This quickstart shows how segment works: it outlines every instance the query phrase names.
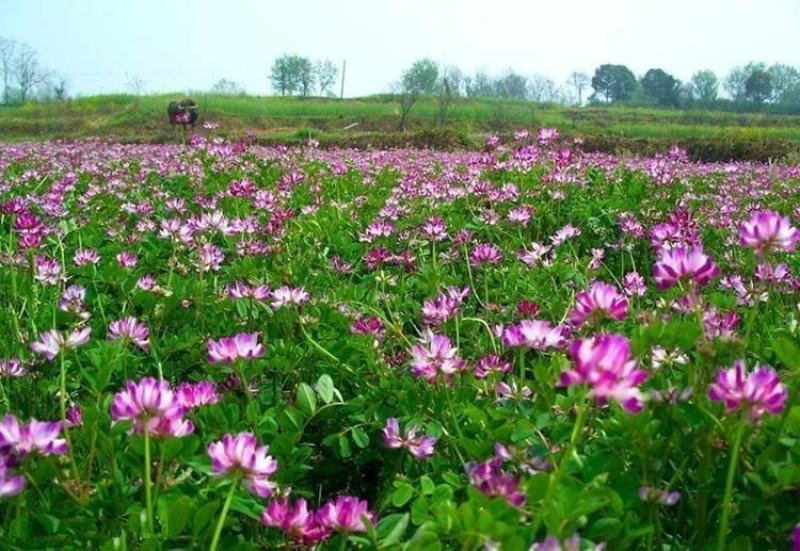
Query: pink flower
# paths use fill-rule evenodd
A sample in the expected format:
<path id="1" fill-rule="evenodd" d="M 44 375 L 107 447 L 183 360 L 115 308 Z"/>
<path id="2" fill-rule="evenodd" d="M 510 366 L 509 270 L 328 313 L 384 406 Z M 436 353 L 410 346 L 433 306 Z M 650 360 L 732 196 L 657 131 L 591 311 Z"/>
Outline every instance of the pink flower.
<path id="1" fill-rule="evenodd" d="M 79 406 L 75 405 L 75 406 L 70 407 L 66 414 L 67 422 L 68 427 L 78 427 L 83 425 L 83 411 Z"/>
<path id="2" fill-rule="evenodd" d="M 525 501 L 525 493 L 519 489 L 520 477 L 505 471 L 502 468 L 506 458 L 494 456 L 490 459 L 480 463 L 467 463 L 466 468 L 468 477 L 471 484 L 485 495 L 492 497 L 500 497 L 506 500 L 511 506 L 521 506 Z"/>
<path id="3" fill-rule="evenodd" d="M 576 296 L 576 304 L 569 315 L 571 323 L 575 326 L 583 325 L 587 320 L 596 319 L 605 316 L 621 321 L 627 316 L 628 308 L 628 299 L 621 294 L 615 286 L 599 281 L 593 283 L 589 290 L 580 291 Z"/>
<path id="4" fill-rule="evenodd" d="M 717 382 L 709 386 L 708 395 L 711 400 L 724 402 L 727 412 L 742 410 L 746 411 L 753 422 L 757 423 L 765 413 L 777 414 L 782 411 L 788 396 L 788 391 L 780 381 L 776 372 L 767 366 L 757 365 L 754 371 L 746 373 L 744 360 L 740 359 L 736 361 L 730 369 L 718 371 Z"/>
<path id="5" fill-rule="evenodd" d="M 138 263 L 138 256 L 134 253 L 127 251 L 123 251 L 116 256 L 119 266 L 123 268 L 131 268 L 135 267 Z"/>
<path id="6" fill-rule="evenodd" d="M 309 299 L 310 295 L 303 287 L 295 288 L 291 288 L 287 286 L 283 286 L 272 292 L 272 307 L 275 309 L 285 306 L 289 306 L 294 305 L 299 306 L 306 303 Z"/>
<path id="7" fill-rule="evenodd" d="M 261 523 L 270 527 L 278 528 L 294 540 L 308 545 L 322 540 L 328 537 L 330 532 L 319 524 L 316 513 L 308 510 L 306 499 L 298 498 L 292 506 L 287 498 L 272 499 L 262 512 L 260 518 Z"/>
<path id="8" fill-rule="evenodd" d="M 624 336 L 617 334 L 602 334 L 594 337 L 575 341 L 569 350 L 574 363 L 573 369 L 562 372 L 559 383 L 562 386 L 570 386 L 588 384 L 592 387 L 591 395 L 603 404 L 609 398 L 615 399 L 623 408 L 632 413 L 637 413 L 642 410 L 645 398 L 638 386 L 647 378 L 646 373 L 636 367 L 637 363 L 635 359 L 630 358 L 630 344 Z"/>
<path id="9" fill-rule="evenodd" d="M 123 339 L 131 342 L 143 350 L 148 352 L 149 346 L 149 331 L 147 327 L 144 323 L 140 322 L 134 317 L 129 317 L 114 321 L 109 324 L 108 335 L 108 340 L 118 340 Z"/>
<path id="10" fill-rule="evenodd" d="M 380 340 L 383 338 L 384 332 L 384 328 L 382 322 L 376 317 L 369 317 L 367 318 L 358 318 L 354 320 L 350 328 L 350 333 L 357 334 L 370 335 Z"/>
<path id="11" fill-rule="evenodd" d="M 530 401 L 533 395 L 531 389 L 527 386 L 519 387 L 516 381 L 512 381 L 510 385 L 502 380 L 495 386 L 496 398 L 495 403 L 501 403 L 508 400 L 516 402 Z"/>
<path id="12" fill-rule="evenodd" d="M 626 274 L 623 279 L 623 290 L 626 296 L 630 297 L 637 296 L 644 296 L 647 290 L 645 280 L 639 273 L 634 271 Z"/>
<path id="13" fill-rule="evenodd" d="M 465 287 L 461 289 L 451 286 L 443 293 L 442 293 L 433 300 L 428 300 L 424 301 L 422 311 L 423 319 L 426 325 L 439 326 L 445 321 L 453 317 L 459 313 L 460 306 L 470 291 L 469 287 Z"/>
<path id="14" fill-rule="evenodd" d="M 242 432 L 234 436 L 229 433 L 224 435 L 220 441 L 213 442 L 209 445 L 207 450 L 212 462 L 212 476 L 223 476 L 236 473 L 240 473 L 244 478 L 246 486 L 250 492 L 259 497 L 265 498 L 271 496 L 275 484 L 268 478 L 278 470 L 278 462 L 268 455 L 269 446 L 259 446 L 255 436 L 248 432 Z"/>
<path id="15" fill-rule="evenodd" d="M 752 213 L 748 221 L 743 223 L 740 228 L 740 245 L 755 248 L 757 256 L 762 256 L 774 251 L 791 252 L 795 250 L 797 242 L 800 238 L 800 232 L 792 226 L 788 217 L 783 217 L 780 213 L 773 211 L 758 211 Z"/>
<path id="16" fill-rule="evenodd" d="M 25 480 L 24 476 L 16 475 L 10 467 L 6 466 L 1 456 L 0 459 L 0 498 L 12 497 L 21 493 L 25 485 Z"/>
<path id="17" fill-rule="evenodd" d="M 40 255 L 35 257 L 35 279 L 40 282 L 46 284 L 53 285 L 64 279 L 61 273 L 61 265 L 55 260 Z"/>
<path id="18" fill-rule="evenodd" d="M 522 320 L 517 326 L 511 325 L 505 328 L 502 335 L 504 346 L 513 347 L 525 347 L 538 350 L 544 350 L 548 348 L 563 348 L 566 344 L 569 333 L 567 327 L 557 326 L 552 326 L 548 321 L 534 320 Z"/>
<path id="19" fill-rule="evenodd" d="M 334 500 L 327 503 L 320 508 L 318 512 L 318 518 L 321 525 L 331 530 L 344 533 L 361 532 L 366 532 L 366 527 L 362 518 L 367 518 L 373 525 L 377 520 L 376 515 L 369 510 L 367 501 L 360 500 L 356 497 L 346 496 L 339 496 Z"/>
<path id="20" fill-rule="evenodd" d="M 412 455 L 419 459 L 430 458 L 434 452 L 434 447 L 438 439 L 431 436 L 416 436 L 416 428 L 407 428 L 403 437 L 400 436 L 399 424 L 396 418 L 389 417 L 383 430 L 383 435 L 384 443 L 387 447 L 395 449 L 402 448 L 407 448 Z"/>
<path id="21" fill-rule="evenodd" d="M 16 358 L 12 358 L 7 360 L 0 360 L 0 377 L 17 378 L 24 376 L 29 372 L 20 360 Z"/>
<path id="22" fill-rule="evenodd" d="M 482 243 L 473 248 L 470 254 L 470 263 L 474 266 L 481 266 L 488 263 L 494 265 L 498 264 L 503 259 L 502 254 L 496 246 L 490 243 Z"/>
<path id="23" fill-rule="evenodd" d="M 39 341 L 31 343 L 30 347 L 33 352 L 44 355 L 50 362 L 64 350 L 73 349 L 78 347 L 87 343 L 91 332 L 91 328 L 86 327 L 82 329 L 77 329 L 68 334 L 62 333 L 55 329 L 50 330 L 40 334 Z"/>
<path id="24" fill-rule="evenodd" d="M 452 375 L 463 367 L 463 361 L 456 356 L 458 350 L 453 347 L 449 337 L 435 334 L 428 329 L 420 342 L 412 348 L 412 363 L 411 370 L 413 375 L 424 379 L 429 382 L 434 382 L 440 372 L 444 377 L 449 379 Z"/>
<path id="25" fill-rule="evenodd" d="M 200 407 L 206 405 L 214 404 L 220 402 L 220 396 L 217 391 L 216 384 L 210 381 L 201 381 L 195 384 L 187 383 L 181 383 L 176 390 L 178 403 L 188 410 Z"/>
<path id="26" fill-rule="evenodd" d="M 128 381 L 123 390 L 115 394 L 111 407 L 111 414 L 114 421 L 133 420 L 133 432 L 137 434 L 147 433 L 159 437 L 166 437 L 171 436 L 178 437 L 193 433 L 194 427 L 192 423 L 183 419 L 185 408 L 179 401 L 167 382 L 150 377 L 145 377 L 138 382 Z"/>
<path id="27" fill-rule="evenodd" d="M 220 269 L 225 257 L 221 249 L 215 245 L 206 242 L 197 252 L 198 260 L 198 267 L 201 272 L 212 271 L 217 271 Z"/>
<path id="28" fill-rule="evenodd" d="M 63 455 L 67 450 L 67 443 L 65 439 L 59 438 L 62 427 L 61 422 L 45 422 L 32 419 L 26 424 L 21 424 L 15 416 L 7 413 L 0 423 L 0 448 L 7 446 L 19 457 L 24 457 L 30 454 L 49 455 Z"/>
<path id="29" fill-rule="evenodd" d="M 486 377 L 491 373 L 506 373 L 510 371 L 511 367 L 510 363 L 503 360 L 500 356 L 493 354 L 480 359 L 475 369 L 475 377 L 478 379 L 482 379 Z"/>
<path id="30" fill-rule="evenodd" d="M 680 492 L 664 490 L 642 486 L 639 490 L 639 498 L 643 501 L 669 506 L 674 505 L 679 501 L 681 496 Z"/>
<path id="31" fill-rule="evenodd" d="M 263 301 L 270 297 L 270 288 L 266 285 L 249 286 L 241 282 L 237 281 L 231 284 L 225 286 L 225 291 L 228 297 L 232 299 L 236 299 L 247 298 L 259 301 Z"/>
<path id="32" fill-rule="evenodd" d="M 423 225 L 420 231 L 428 240 L 433 242 L 446 240 L 448 236 L 447 233 L 447 229 L 445 224 L 441 217 L 435 216 Z"/>
<path id="33" fill-rule="evenodd" d="M 100 255 L 96 251 L 89 249 L 77 249 L 73 257 L 73 261 L 76 266 L 83 266 L 89 264 L 98 264 L 100 260 Z"/>
<path id="34" fill-rule="evenodd" d="M 658 260 L 653 267 L 653 274 L 659 289 L 664 290 L 669 288 L 682 281 L 690 281 L 700 286 L 704 286 L 712 279 L 718 276 L 720 271 L 714 262 L 703 251 L 701 247 L 688 248 L 681 245 L 670 249 L 664 249 L 660 252 Z"/>
<path id="35" fill-rule="evenodd" d="M 208 362 L 213 364 L 216 363 L 232 363 L 238 359 L 244 359 L 248 360 L 261 357 L 265 354 L 265 349 L 258 341 L 258 332 L 252 333 L 240 333 L 232 337 L 224 337 L 216 341 L 210 339 L 207 341 L 208 351 Z"/>

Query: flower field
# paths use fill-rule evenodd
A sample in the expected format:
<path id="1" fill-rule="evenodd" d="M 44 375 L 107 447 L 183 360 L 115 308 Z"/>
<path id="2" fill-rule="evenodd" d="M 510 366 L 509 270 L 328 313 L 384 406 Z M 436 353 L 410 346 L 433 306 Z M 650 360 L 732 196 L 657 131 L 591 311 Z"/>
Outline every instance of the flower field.
<path id="1" fill-rule="evenodd" d="M 4 549 L 467 549 L 510 550 L 646 549 L 800 549 L 800 258 L 800 166 L 692 163 L 678 148 L 649 159 L 588 154 L 550 129 L 489 138 L 482 151 L 324 150 L 315 146 L 268 148 L 197 135 L 186 145 L 119 145 L 94 142 L 0 145 L 0 547 Z"/>

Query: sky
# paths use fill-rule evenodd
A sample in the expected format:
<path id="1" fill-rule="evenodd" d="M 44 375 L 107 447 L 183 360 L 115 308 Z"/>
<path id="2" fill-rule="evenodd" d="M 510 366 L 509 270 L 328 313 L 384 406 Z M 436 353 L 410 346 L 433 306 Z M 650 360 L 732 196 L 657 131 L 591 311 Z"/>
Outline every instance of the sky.
<path id="1" fill-rule="evenodd" d="M 268 75 L 272 61 L 284 52 L 340 63 L 347 59 L 345 97 L 386 92 L 412 62 L 422 57 L 457 66 L 469 74 L 479 69 L 497 75 L 510 68 L 523 75 L 542 74 L 561 84 L 574 69 L 591 73 L 602 63 L 624 63 L 638 75 L 657 66 L 686 81 L 696 70 L 710 68 L 721 77 L 733 67 L 755 59 L 800 66 L 800 0 L 389 0 L 0 0 L 0 36 L 29 44 L 38 51 L 41 64 L 66 77 L 71 95 L 128 91 L 131 76 L 142 80 L 145 92 L 173 92 L 208 89 L 222 77 L 235 82 L 252 94 L 270 94 Z"/>

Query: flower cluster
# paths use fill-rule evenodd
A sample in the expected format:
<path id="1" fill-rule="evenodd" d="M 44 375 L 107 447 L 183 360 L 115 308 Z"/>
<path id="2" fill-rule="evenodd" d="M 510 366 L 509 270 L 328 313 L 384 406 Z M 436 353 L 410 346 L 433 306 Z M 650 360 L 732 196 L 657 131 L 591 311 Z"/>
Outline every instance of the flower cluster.
<path id="1" fill-rule="evenodd" d="M 207 451 L 212 463 L 212 475 L 220 477 L 230 475 L 238 475 L 243 477 L 246 486 L 250 492 L 259 497 L 270 497 L 276 484 L 270 478 L 278 469 L 278 462 L 268 455 L 269 445 L 259 445 L 255 436 L 248 432 L 241 432 L 234 436 L 229 433 L 224 435 L 221 440 L 209 444 Z"/>
<path id="2" fill-rule="evenodd" d="M 417 436 L 417 427 L 406 428 L 404 436 L 400 436 L 400 430 L 398 421 L 394 416 L 387 419 L 386 424 L 383 430 L 383 439 L 386 446 L 393 449 L 406 448 L 415 457 L 419 459 L 429 458 L 433 455 L 435 445 L 438 439 L 431 436 Z"/>
<path id="3" fill-rule="evenodd" d="M 132 429 L 135 434 L 145 434 L 159 438 L 181 437 L 194 433 L 194 424 L 183 417 L 187 409 L 179 400 L 177 395 L 170 386 L 168 382 L 150 377 L 146 377 L 137 382 L 128 381 L 123 390 L 115 394 L 111 407 L 111 414 L 114 421 L 132 421 Z"/>

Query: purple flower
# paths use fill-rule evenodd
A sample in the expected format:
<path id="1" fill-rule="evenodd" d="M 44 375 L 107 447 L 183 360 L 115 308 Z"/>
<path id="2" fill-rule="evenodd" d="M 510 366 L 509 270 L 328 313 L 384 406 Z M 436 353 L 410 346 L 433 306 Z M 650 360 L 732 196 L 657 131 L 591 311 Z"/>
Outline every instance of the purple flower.
<path id="1" fill-rule="evenodd" d="M 175 393 L 167 382 L 150 377 L 145 377 L 138 382 L 128 381 L 123 390 L 115 394 L 111 407 L 111 414 L 114 421 L 133 421 L 133 433 L 138 434 L 146 433 L 158 437 L 181 437 L 192 433 L 194 429 L 193 423 L 182 418 L 186 409 L 178 400 Z"/>
<path id="2" fill-rule="evenodd" d="M 788 217 L 783 217 L 780 213 L 773 211 L 758 211 L 752 213 L 748 221 L 743 223 L 740 228 L 740 244 L 745 247 L 753 247 L 759 257 L 774 251 L 791 252 L 795 250 L 797 242 L 800 238 L 800 232 L 792 226 Z"/>
<path id="3" fill-rule="evenodd" d="M 588 320 L 607 316 L 619 321 L 625 320 L 628 310 L 628 299 L 619 292 L 615 286 L 599 281 L 593 283 L 589 290 L 580 291 L 576 296 L 576 304 L 569 315 L 571 323 L 575 326 L 583 325 Z"/>
<path id="4" fill-rule="evenodd" d="M 295 541 L 306 544 L 312 544 L 328 537 L 330 533 L 328 529 L 320 525 L 314 512 L 308 510 L 307 501 L 301 497 L 292 505 L 287 498 L 272 499 L 260 515 L 260 522 L 266 526 L 280 529 Z"/>
<path id="5" fill-rule="evenodd" d="M 746 373 L 744 360 L 740 359 L 736 361 L 730 369 L 718 371 L 717 381 L 709 387 L 708 395 L 711 400 L 724 402 L 728 412 L 740 410 L 746 411 L 753 422 L 757 423 L 765 413 L 777 414 L 781 412 L 788 397 L 788 391 L 780 381 L 777 374 L 773 369 L 766 366 L 757 365 L 754 371 Z"/>
<path id="6" fill-rule="evenodd" d="M 423 319 L 426 325 L 437 326 L 458 314 L 461 304 L 470 291 L 469 287 L 459 288 L 451 286 L 433 300 L 428 300 L 424 301 L 422 311 Z"/>
<path id="7" fill-rule="evenodd" d="M 376 317 L 360 318 L 360 317 L 354 320 L 350 328 L 350 333 L 357 334 L 370 335 L 380 340 L 383 338 L 384 332 L 384 328 L 382 322 Z"/>
<path id="8" fill-rule="evenodd" d="M 138 256 L 134 253 L 128 251 L 124 251 L 116 255 L 117 261 L 120 267 L 125 268 L 131 268 L 135 267 L 138 263 Z"/>
<path id="9" fill-rule="evenodd" d="M 206 405 L 214 404 L 219 402 L 220 396 L 217 391 L 216 384 L 210 381 L 201 381 L 195 384 L 187 383 L 181 383 L 176 390 L 178 403 L 188 410 L 200 407 Z"/>
<path id="10" fill-rule="evenodd" d="M 26 368 L 20 360 L 16 358 L 12 358 L 7 360 L 0 360 L 0 377 L 17 378 L 25 376 L 28 372 Z"/>
<path id="11" fill-rule="evenodd" d="M 653 274 L 659 289 L 664 290 L 669 288 L 682 281 L 690 281 L 699 286 L 704 286 L 712 279 L 718 276 L 720 271 L 716 264 L 704 253 L 701 247 L 688 248 L 683 246 L 677 246 L 670 249 L 665 249 L 660 252 L 658 260 L 653 267 Z"/>
<path id="12" fill-rule="evenodd" d="M 45 284 L 53 285 L 64 279 L 61 273 L 61 265 L 55 260 L 42 256 L 35 256 L 35 274 L 34 276 L 36 280 Z"/>
<path id="13" fill-rule="evenodd" d="M 444 377 L 449 379 L 458 371 L 463 368 L 464 362 L 457 355 L 457 349 L 452 346 L 449 336 L 435 334 L 428 329 L 417 345 L 413 346 L 411 351 L 412 357 L 411 371 L 414 376 L 422 378 L 429 382 L 434 382 L 440 372 Z"/>
<path id="14" fill-rule="evenodd" d="M 25 483 L 25 478 L 20 475 L 16 475 L 10 467 L 6 466 L 1 456 L 0 459 L 0 499 L 17 495 L 24 489 Z"/>
<path id="15" fill-rule="evenodd" d="M 291 288 L 287 286 L 283 286 L 272 292 L 272 307 L 275 309 L 285 306 L 295 305 L 299 306 L 306 303 L 309 299 L 309 294 L 303 287 L 295 288 Z"/>
<path id="16" fill-rule="evenodd" d="M 525 493 L 519 489 L 520 477 L 502 470 L 503 460 L 492 459 L 481 463 L 469 463 L 466 467 L 468 477 L 471 484 L 485 495 L 492 497 L 500 497 L 506 500 L 511 506 L 521 506 L 525 501 Z"/>
<path id="17" fill-rule="evenodd" d="M 510 371 L 511 367 L 510 363 L 503 360 L 500 356 L 493 354 L 480 359 L 475 369 L 475 377 L 478 379 L 482 379 L 486 377 L 491 373 L 506 373 Z"/>
<path id="18" fill-rule="evenodd" d="M 473 248 L 470 254 L 470 263 L 474 266 L 481 266 L 488 263 L 494 265 L 498 264 L 503 259 L 502 254 L 494 244 L 488 243 L 482 243 Z"/>
<path id="19" fill-rule="evenodd" d="M 387 447 L 395 449 L 403 448 L 407 448 L 412 455 L 419 459 L 429 458 L 433 455 L 435 445 L 438 439 L 431 436 L 417 436 L 416 432 L 417 428 L 407 428 L 403 437 L 400 436 L 399 424 L 396 418 L 392 417 L 387 419 L 383 432 L 384 443 Z"/>
<path id="20" fill-rule="evenodd" d="M 144 323 L 140 322 L 134 317 L 127 317 L 110 323 L 108 331 L 108 340 L 118 340 L 123 339 L 131 342 L 143 350 L 148 352 L 149 346 L 149 331 L 147 327 Z"/>
<path id="21" fill-rule="evenodd" d="M 224 337 L 216 341 L 210 339 L 207 341 L 208 351 L 208 362 L 213 364 L 216 363 L 232 363 L 238 359 L 251 359 L 263 357 L 265 351 L 264 347 L 258 341 L 258 332 L 252 333 L 240 333 L 232 337 Z"/>
<path id="22" fill-rule="evenodd" d="M 96 251 L 89 249 L 77 249 L 73 257 L 73 261 L 76 266 L 83 266 L 89 264 L 98 264 L 100 260 L 100 255 Z"/>
<path id="23" fill-rule="evenodd" d="M 575 341 L 569 350 L 574 364 L 573 369 L 562 372 L 559 383 L 562 386 L 588 384 L 592 387 L 591 395 L 603 404 L 608 398 L 612 398 L 630 413 L 637 413 L 642 410 L 645 398 L 638 386 L 647 378 L 646 373 L 636 367 L 638 362 L 630 357 L 630 343 L 624 336 L 617 334 L 602 334 L 594 337 Z"/>
<path id="24" fill-rule="evenodd" d="M 75 405 L 70 407 L 66 414 L 66 419 L 68 427 L 77 427 L 83 425 L 83 412 L 80 406 Z"/>
<path id="25" fill-rule="evenodd" d="M 800 551 L 800 524 L 797 524 L 794 528 L 792 532 L 792 551 Z"/>
<path id="26" fill-rule="evenodd" d="M 646 284 L 644 278 L 636 271 L 625 274 L 623 281 L 623 290 L 626 296 L 630 297 L 635 296 L 644 296 L 646 293 Z"/>
<path id="27" fill-rule="evenodd" d="M 537 350 L 544 350 L 548 348 L 563 348 L 566 344 L 569 335 L 569 331 L 566 327 L 558 326 L 552 326 L 548 321 L 534 320 L 522 320 L 517 326 L 511 325 L 503 330 L 502 336 L 504 345 L 510 347 L 525 347 Z"/>
<path id="28" fill-rule="evenodd" d="M 49 455 L 61 455 L 67 452 L 67 443 L 65 439 L 59 438 L 62 427 L 61 421 L 51 422 L 39 421 L 33 418 L 26 424 L 21 424 L 13 414 L 6 414 L 0 422 L 0 448 L 8 446 L 16 456 L 25 457 L 30 454 Z"/>
<path id="29" fill-rule="evenodd" d="M 366 527 L 362 518 L 367 518 L 373 525 L 377 520 L 376 515 L 369 510 L 367 501 L 358 499 L 357 497 L 345 496 L 339 496 L 334 500 L 328 502 L 319 509 L 318 513 L 318 517 L 320 524 L 332 531 L 336 531 L 344 533 L 361 532 L 366 532 Z"/>
<path id="30" fill-rule="evenodd" d="M 248 432 L 242 432 L 234 436 L 229 433 L 224 435 L 221 440 L 210 443 L 207 450 L 212 462 L 212 476 L 223 476 L 236 473 L 241 474 L 249 491 L 259 497 L 265 498 L 271 496 L 275 483 L 268 478 L 278 470 L 278 462 L 268 455 L 269 449 L 267 445 L 259 446 L 255 436 Z"/>
<path id="31" fill-rule="evenodd" d="M 642 486 L 639 490 L 639 498 L 643 501 L 669 506 L 674 505 L 679 501 L 681 496 L 680 492 L 664 490 Z"/>
<path id="32" fill-rule="evenodd" d="M 73 349 L 78 347 L 87 343 L 92 329 L 86 326 L 85 328 L 75 330 L 68 334 L 62 333 L 55 329 L 50 330 L 40 334 L 39 341 L 32 342 L 30 347 L 33 352 L 44 355 L 47 360 L 51 361 L 64 350 Z"/>

